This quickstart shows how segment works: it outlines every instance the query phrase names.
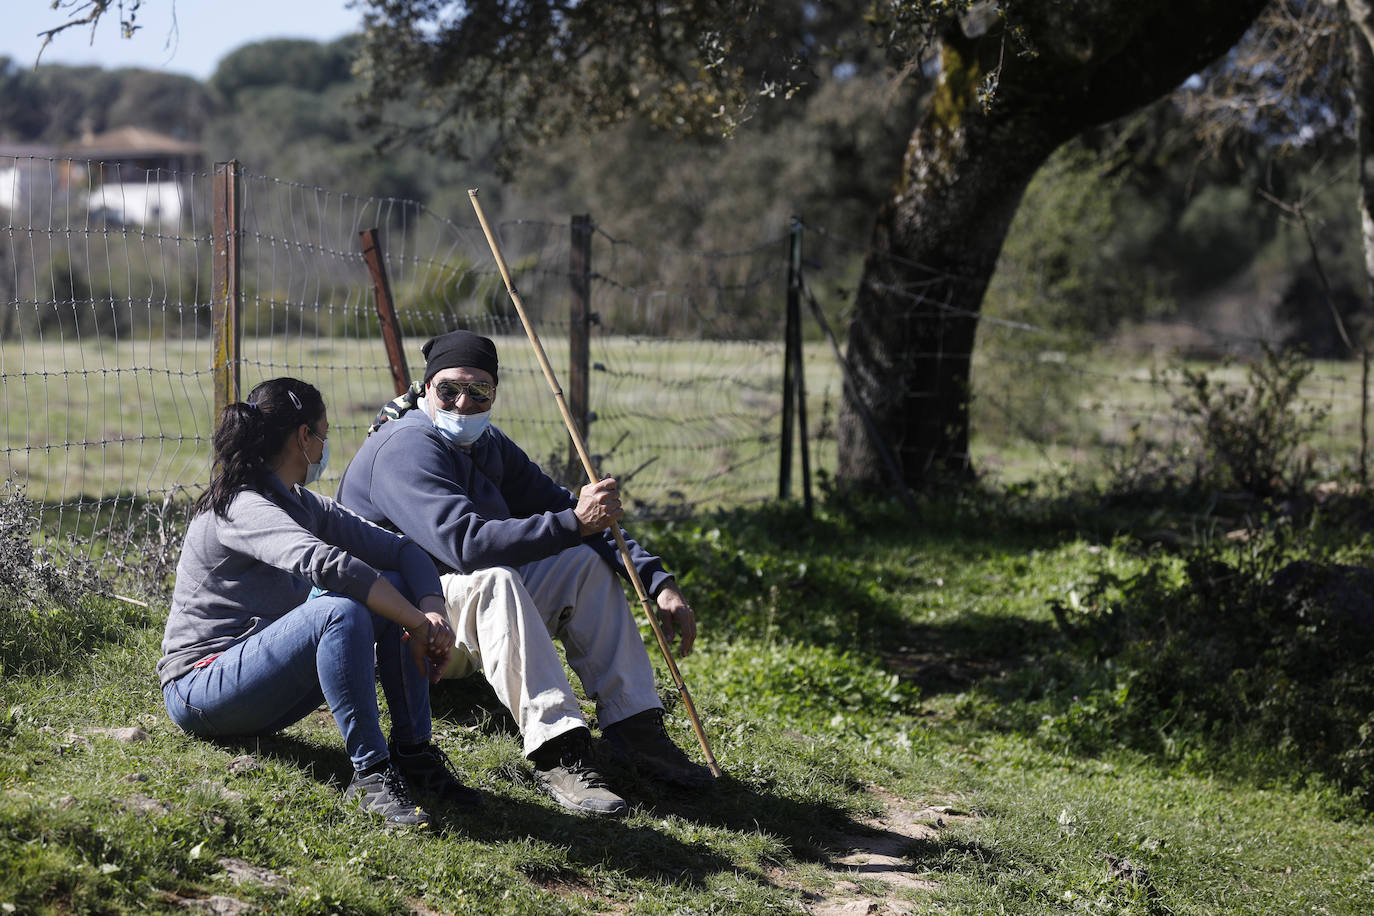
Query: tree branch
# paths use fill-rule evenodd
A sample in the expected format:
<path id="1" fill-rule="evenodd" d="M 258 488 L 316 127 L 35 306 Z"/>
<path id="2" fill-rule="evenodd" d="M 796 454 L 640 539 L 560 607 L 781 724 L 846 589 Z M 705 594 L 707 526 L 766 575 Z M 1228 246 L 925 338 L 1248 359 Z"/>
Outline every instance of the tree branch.
<path id="1" fill-rule="evenodd" d="M 71 13 L 69 21 L 50 29 L 37 33 L 43 40 L 35 57 L 34 69 L 38 67 L 43 52 L 58 34 L 78 26 L 91 25 L 90 44 L 94 42 L 95 28 L 112 5 L 117 5 L 122 38 L 130 38 L 140 27 L 135 23 L 136 15 L 144 0 L 59 0 L 53 6 Z M 173 4 L 173 17 L 175 12 Z"/>

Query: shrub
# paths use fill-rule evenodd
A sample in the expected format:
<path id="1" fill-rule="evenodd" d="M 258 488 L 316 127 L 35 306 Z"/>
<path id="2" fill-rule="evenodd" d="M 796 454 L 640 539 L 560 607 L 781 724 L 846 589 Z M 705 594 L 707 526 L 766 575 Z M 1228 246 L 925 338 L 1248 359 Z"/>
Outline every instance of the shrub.
<path id="1" fill-rule="evenodd" d="M 25 496 L 22 486 L 11 478 L 0 488 L 0 676 L 58 670 L 80 663 L 93 646 L 127 632 L 130 627 L 148 622 L 146 613 L 135 607 L 99 597 L 106 586 L 98 571 L 76 548 L 59 555 L 35 541 L 39 518 L 35 504 Z"/>
<path id="2" fill-rule="evenodd" d="M 1324 409 L 1300 402 L 1300 388 L 1312 371 L 1312 364 L 1297 350 L 1278 351 L 1266 345 L 1260 358 L 1248 363 L 1246 383 L 1238 386 L 1216 381 L 1205 373 L 1184 369 L 1186 392 L 1173 405 L 1192 422 L 1203 446 L 1203 461 L 1200 469 L 1206 482 L 1220 489 L 1235 487 L 1263 499 L 1298 490 L 1311 475 L 1311 464 L 1300 455 L 1300 446 L 1325 418 Z"/>
<path id="3" fill-rule="evenodd" d="M 1175 561 L 1156 557 L 1133 575 L 1103 572 L 1072 597 L 1052 607 L 1070 645 L 1055 661 L 1059 682 L 1042 701 L 1033 727 L 1048 744 L 1093 752 L 1119 744 L 1206 766 L 1240 766 L 1266 776 L 1317 773 L 1330 779 L 1363 805 L 1374 808 L 1374 775 L 1368 743 L 1374 728 L 1374 572 L 1303 556 L 1285 523 L 1277 523 L 1244 544 L 1212 539 Z"/>

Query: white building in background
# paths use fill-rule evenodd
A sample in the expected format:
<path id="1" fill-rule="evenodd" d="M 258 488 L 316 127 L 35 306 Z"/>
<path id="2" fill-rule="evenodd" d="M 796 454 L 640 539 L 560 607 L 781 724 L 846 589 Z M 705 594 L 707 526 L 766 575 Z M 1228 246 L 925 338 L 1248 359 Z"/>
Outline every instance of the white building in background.
<path id="1" fill-rule="evenodd" d="M 0 215 L 10 219 L 32 207 L 84 207 L 89 222 L 175 229 L 179 224 L 184 210 L 189 204 L 192 174 L 202 165 L 203 154 L 201 146 L 138 127 L 124 127 L 98 135 L 87 133 L 80 141 L 59 147 L 0 143 Z"/>
<path id="2" fill-rule="evenodd" d="M 173 229 L 179 226 L 183 208 L 183 188 L 177 180 L 155 180 L 150 178 L 145 181 L 126 181 L 106 183 L 89 192 L 86 202 L 89 218 L 93 221 L 123 225 L 156 226 Z"/>
<path id="3" fill-rule="evenodd" d="M 26 195 L 26 186 L 21 177 L 20 167 L 12 161 L 0 160 L 0 210 L 13 211 L 20 209 L 23 205 Z"/>
<path id="4" fill-rule="evenodd" d="M 178 226 L 188 201 L 192 173 L 201 163 L 203 152 L 199 145 L 137 127 L 123 127 L 102 134 L 85 136 L 77 143 L 64 148 L 63 155 L 73 159 L 67 184 L 73 195 L 85 186 L 88 213 L 92 221 L 173 229 Z"/>
<path id="5" fill-rule="evenodd" d="M 59 175 L 66 172 L 58 168 L 55 160 L 56 152 L 53 147 L 33 144 L 17 144 L 0 142 L 0 214 L 12 214 L 24 211 L 33 205 L 37 200 L 51 196 L 59 181 Z"/>

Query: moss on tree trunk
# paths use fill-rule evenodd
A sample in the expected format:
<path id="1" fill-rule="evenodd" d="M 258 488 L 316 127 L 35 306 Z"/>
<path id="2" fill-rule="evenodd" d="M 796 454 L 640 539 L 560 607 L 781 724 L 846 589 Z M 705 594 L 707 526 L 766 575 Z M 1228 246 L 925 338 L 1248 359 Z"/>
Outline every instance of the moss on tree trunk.
<path id="1" fill-rule="evenodd" d="M 1057 147 L 1087 128 L 1121 116 L 1163 95 L 1236 43 L 1265 0 L 1197 0 L 1142 4 L 1128 0 L 1084 0 L 1058 4 L 1005 4 L 1007 15 L 987 28 L 952 28 L 941 40 L 941 73 L 937 89 L 919 110 L 899 179 L 878 215 L 848 337 L 849 360 L 855 371 L 857 394 L 868 407 L 885 442 L 898 458 L 906 485 L 918 488 L 953 474 L 968 475 L 970 363 L 982 301 L 1013 216 L 1034 173 Z M 876 491 L 891 483 L 853 404 L 845 400 L 839 420 L 839 479 L 848 484 Z"/>

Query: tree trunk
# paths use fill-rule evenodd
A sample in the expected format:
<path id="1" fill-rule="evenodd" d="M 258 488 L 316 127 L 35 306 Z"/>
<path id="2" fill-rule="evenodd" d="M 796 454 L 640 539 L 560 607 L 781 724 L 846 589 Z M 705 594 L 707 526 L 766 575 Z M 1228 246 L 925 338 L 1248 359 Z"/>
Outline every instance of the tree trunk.
<path id="1" fill-rule="evenodd" d="M 980 306 L 1014 213 L 1032 176 L 1054 150 L 1086 128 L 1120 117 L 1163 95 L 1235 44 L 1267 0 L 1075 0 L 1058 3 L 1005 3 L 1006 20 L 970 17 L 942 38 L 940 78 L 933 96 L 924 102 L 895 190 L 879 213 L 849 331 L 848 352 L 857 391 L 901 465 L 905 485 L 920 489 L 951 474 L 969 475 L 969 399 L 970 365 Z M 848 485 L 875 491 L 890 482 L 854 406 L 846 399 L 839 416 L 839 478 Z M 1014 21 L 1029 47 L 1003 26 Z"/>
<path id="2" fill-rule="evenodd" d="M 1359 196 L 1364 256 L 1370 301 L 1374 303 L 1374 6 L 1367 0 L 1346 0 L 1346 7 L 1351 23 L 1350 37 L 1352 53 L 1351 87 L 1354 102 L 1357 140 Z"/>

